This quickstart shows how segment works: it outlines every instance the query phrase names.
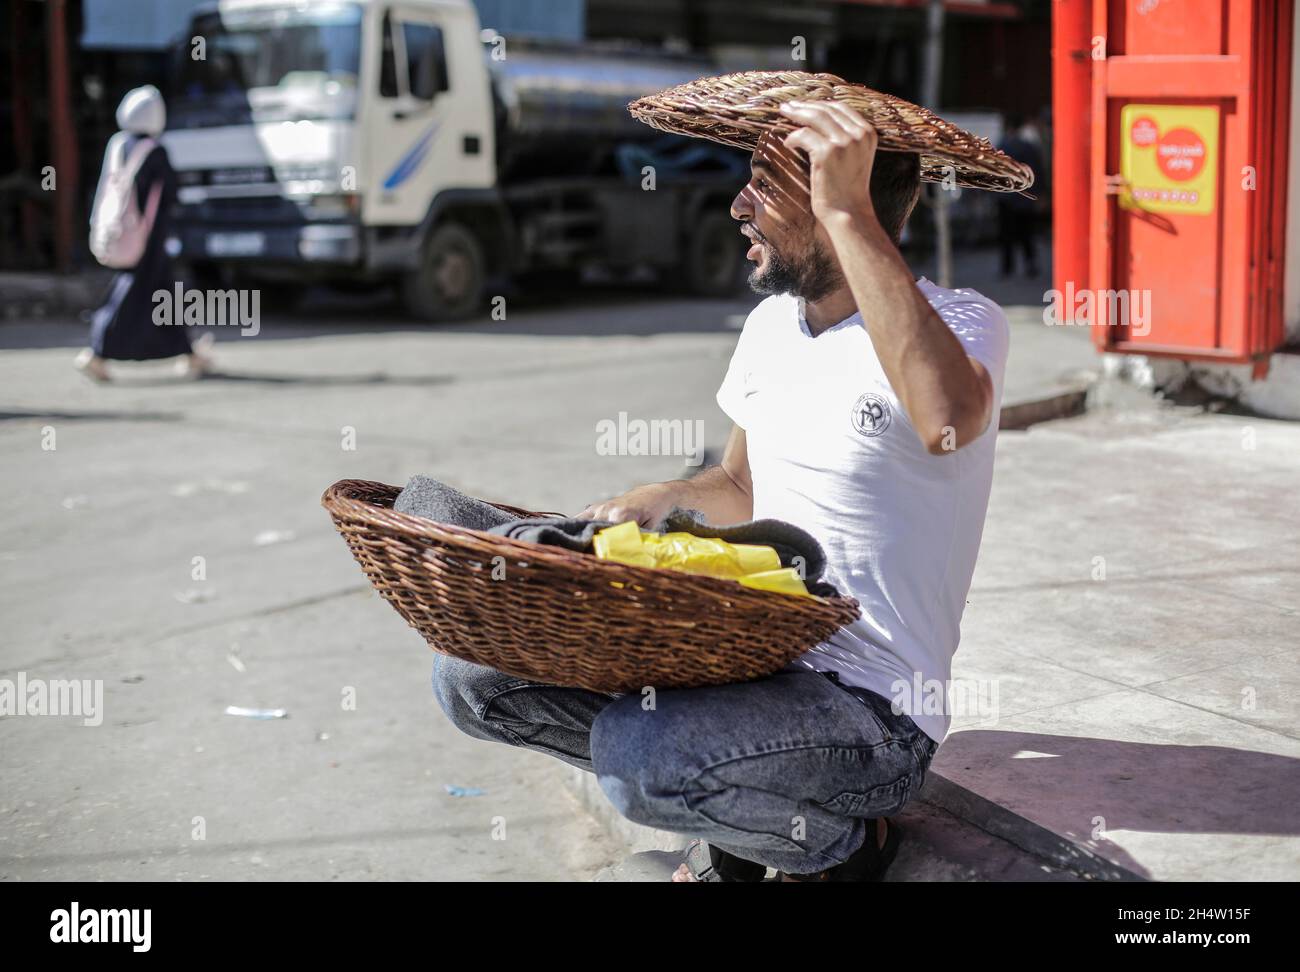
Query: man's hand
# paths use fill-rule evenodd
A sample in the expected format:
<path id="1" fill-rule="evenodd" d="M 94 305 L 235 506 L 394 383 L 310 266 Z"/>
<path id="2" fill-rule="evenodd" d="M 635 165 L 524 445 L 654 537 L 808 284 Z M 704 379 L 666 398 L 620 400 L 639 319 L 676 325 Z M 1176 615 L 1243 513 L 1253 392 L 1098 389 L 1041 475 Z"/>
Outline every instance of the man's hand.
<path id="1" fill-rule="evenodd" d="M 988 428 L 993 408 L 993 384 L 984 366 L 967 355 L 962 344 L 921 293 L 910 270 L 877 218 L 870 196 L 870 180 L 878 146 L 878 133 L 859 112 L 836 102 L 791 101 L 781 106 L 782 115 L 801 126 L 784 137 L 783 146 L 808 154 L 810 208 L 829 238 L 883 370 L 926 449 L 934 455 L 948 454 L 974 440 Z"/>
<path id="2" fill-rule="evenodd" d="M 675 496 L 672 483 L 655 483 L 637 487 L 617 497 L 590 505 L 577 515 L 579 519 L 602 520 L 617 523 L 634 520 L 643 528 L 657 527 L 675 504 Z"/>
<path id="3" fill-rule="evenodd" d="M 642 528 L 656 528 L 675 505 L 703 513 L 707 522 L 718 524 L 738 523 L 753 518 L 752 484 L 747 456 L 746 434 L 742 428 L 733 425 L 721 464 L 703 469 L 689 480 L 681 479 L 639 486 L 617 497 L 590 505 L 577 515 L 580 519 L 602 520 L 619 523 L 635 519 Z"/>
<path id="4" fill-rule="evenodd" d="M 792 101 L 782 105 L 780 109 L 783 115 L 802 126 L 783 138 L 783 144 L 788 148 L 805 150 L 810 160 L 810 194 L 812 213 L 823 223 L 836 214 L 858 217 L 874 211 L 870 196 L 870 178 L 878 143 L 877 133 L 860 112 L 834 101 Z"/>

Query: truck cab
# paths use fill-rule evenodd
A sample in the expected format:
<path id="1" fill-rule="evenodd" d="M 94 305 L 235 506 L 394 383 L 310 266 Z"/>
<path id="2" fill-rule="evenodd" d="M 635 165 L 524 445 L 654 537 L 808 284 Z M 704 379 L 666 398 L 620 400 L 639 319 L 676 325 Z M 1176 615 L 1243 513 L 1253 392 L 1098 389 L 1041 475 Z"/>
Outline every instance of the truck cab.
<path id="1" fill-rule="evenodd" d="M 221 267 L 241 277 L 275 281 L 282 289 L 326 279 L 377 280 L 420 272 L 426 233 L 441 207 L 453 201 L 490 212 L 500 206 L 495 187 L 492 103 L 476 13 L 466 0 L 341 0 L 310 4 L 270 0 L 225 0 L 195 11 L 188 33 L 174 44 L 168 128 L 163 140 L 180 181 L 174 250 L 200 271 Z M 477 271 L 462 264 L 483 254 L 460 255 L 452 245 L 433 268 L 454 291 L 457 281 Z"/>
<path id="2" fill-rule="evenodd" d="M 269 283 L 262 300 L 277 302 L 313 282 L 396 283 L 411 314 L 430 322 L 465 317 L 480 308 L 490 280 L 602 268 L 618 274 L 648 267 L 698 294 L 717 295 L 732 292 L 744 275 L 742 240 L 728 214 L 729 201 L 747 178 L 746 161 L 730 150 L 657 132 L 632 120 L 627 101 L 707 72 L 707 61 L 632 48 L 517 42 L 482 29 L 470 0 L 223 0 L 196 10 L 188 31 L 174 43 L 165 145 L 180 182 L 173 247 L 199 278 Z"/>

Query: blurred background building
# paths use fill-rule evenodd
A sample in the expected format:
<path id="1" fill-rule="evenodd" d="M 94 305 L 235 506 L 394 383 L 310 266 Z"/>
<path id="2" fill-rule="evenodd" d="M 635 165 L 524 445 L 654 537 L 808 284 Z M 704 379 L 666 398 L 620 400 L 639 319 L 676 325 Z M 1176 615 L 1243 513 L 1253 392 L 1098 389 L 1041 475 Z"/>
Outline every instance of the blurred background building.
<path id="1" fill-rule="evenodd" d="M 0 46 L 0 69 L 6 80 L 0 106 L 0 269 L 73 269 L 88 262 L 83 233 L 105 143 L 114 129 L 113 112 L 125 91 L 149 82 L 171 95 L 168 46 L 179 40 L 200 0 L 11 0 Z M 793 68 L 833 72 L 919 102 L 924 94 L 928 0 L 476 0 L 480 22 L 504 37 L 596 45 L 626 41 L 648 50 L 703 58 L 721 70 Z M 1050 0 L 953 0 L 946 4 L 939 109 L 981 133 L 997 139 L 1006 112 L 1038 123 L 1045 136 L 1050 122 Z M 953 207 L 957 242 L 987 240 L 995 230 L 989 200 L 970 199 Z M 46 165 L 53 165 L 61 187 L 75 192 L 50 192 L 41 180 Z M 796 44 L 803 61 L 791 56 Z"/>

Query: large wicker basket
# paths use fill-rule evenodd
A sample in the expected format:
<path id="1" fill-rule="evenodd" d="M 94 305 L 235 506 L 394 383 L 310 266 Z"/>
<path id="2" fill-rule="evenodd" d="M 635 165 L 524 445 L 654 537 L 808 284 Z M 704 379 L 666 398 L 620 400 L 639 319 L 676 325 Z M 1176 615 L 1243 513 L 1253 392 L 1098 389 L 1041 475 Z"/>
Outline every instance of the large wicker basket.
<path id="1" fill-rule="evenodd" d="M 664 131 L 704 138 L 752 152 L 763 133 L 785 134 L 799 127 L 778 110 L 789 100 L 838 101 L 860 112 L 876 130 L 881 150 L 919 153 L 922 180 L 943 182 L 951 175 L 958 185 L 995 191 L 1020 192 L 1028 189 L 1035 179 L 1032 169 L 993 146 L 989 141 L 960 128 L 923 107 L 830 74 L 795 71 L 749 71 L 694 80 L 630 102 L 629 111 L 637 120 Z"/>
<path id="2" fill-rule="evenodd" d="M 859 615 L 858 602 L 845 597 L 803 598 L 747 588 L 733 581 L 625 565 L 554 546 L 523 542 L 396 512 L 391 508 L 400 488 L 375 482 L 346 480 L 329 487 L 321 501 L 375 588 L 436 650 L 530 680 L 607 692 L 708 685 L 748 680 L 776 671 Z M 518 516 L 538 515 L 514 507 L 493 504 Z"/>

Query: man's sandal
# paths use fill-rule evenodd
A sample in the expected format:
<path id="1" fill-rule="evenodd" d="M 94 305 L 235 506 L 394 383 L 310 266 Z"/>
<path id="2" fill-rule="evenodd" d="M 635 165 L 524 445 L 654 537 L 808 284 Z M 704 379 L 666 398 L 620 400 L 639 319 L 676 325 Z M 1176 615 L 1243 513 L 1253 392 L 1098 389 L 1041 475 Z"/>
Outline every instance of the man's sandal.
<path id="1" fill-rule="evenodd" d="M 883 845 L 876 844 L 875 818 L 868 821 L 872 826 L 869 840 L 844 862 L 820 873 L 796 875 L 778 871 L 777 880 L 795 882 L 880 882 L 897 854 L 903 835 L 901 826 L 886 818 L 886 837 Z M 685 862 L 696 882 L 762 882 L 767 870 L 763 865 L 736 857 L 701 840 L 695 840 L 688 846 Z"/>
<path id="2" fill-rule="evenodd" d="M 745 860 L 723 851 L 698 838 L 690 843 L 684 861 L 696 882 L 762 882 L 766 874 L 766 867 L 761 864 Z"/>
<path id="3" fill-rule="evenodd" d="M 882 880 L 885 872 L 896 856 L 902 837 L 902 827 L 886 818 L 886 837 L 883 845 L 877 845 L 875 819 L 867 820 L 871 826 L 869 836 L 860 849 L 843 862 L 829 869 L 812 874 L 796 875 L 782 872 L 778 874 L 778 881 L 807 882 L 877 882 Z"/>

